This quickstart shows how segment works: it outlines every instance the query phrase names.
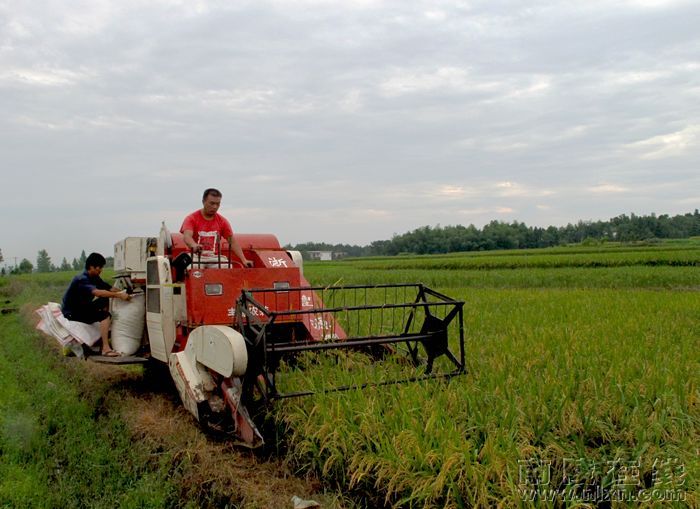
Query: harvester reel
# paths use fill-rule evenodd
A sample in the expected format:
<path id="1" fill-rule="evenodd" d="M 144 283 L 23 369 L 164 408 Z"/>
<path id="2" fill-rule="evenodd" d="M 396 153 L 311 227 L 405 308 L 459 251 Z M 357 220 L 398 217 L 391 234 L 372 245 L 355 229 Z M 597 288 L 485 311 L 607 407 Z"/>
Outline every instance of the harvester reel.
<path id="1" fill-rule="evenodd" d="M 380 361 L 396 352 L 396 346 L 405 344 L 409 354 L 404 360 L 415 367 L 425 366 L 422 374 L 405 378 L 379 381 L 376 385 L 416 381 L 422 378 L 447 378 L 465 373 L 464 331 L 462 325 L 463 302 L 452 299 L 420 284 L 401 284 L 397 285 L 362 285 L 339 287 L 313 287 L 285 288 L 283 292 L 276 288 L 249 289 L 243 292 L 236 305 L 236 325 L 246 337 L 250 362 L 244 384 L 247 390 L 244 402 L 252 404 L 252 393 L 256 391 L 263 396 L 255 401 L 272 401 L 284 398 L 310 395 L 316 392 L 308 390 L 292 392 L 280 390 L 277 375 L 290 366 L 294 369 L 296 356 L 304 352 L 360 351 Z M 370 382 L 331 387 L 321 392 L 341 391 L 375 385 Z M 449 360 L 434 373 L 435 360 L 443 355 Z M 294 334 L 299 323 L 305 324 L 309 332 L 305 336 Z M 457 350 L 453 353 L 449 346 L 449 330 L 454 334 Z M 303 299 L 312 291 L 322 295 L 315 302 Z M 423 345 L 427 359 L 420 359 L 419 344 Z M 276 299 L 283 299 L 287 308 L 276 305 Z M 294 302 L 302 302 L 301 307 L 292 307 Z M 314 337 L 310 328 L 316 328 L 317 333 Z"/>

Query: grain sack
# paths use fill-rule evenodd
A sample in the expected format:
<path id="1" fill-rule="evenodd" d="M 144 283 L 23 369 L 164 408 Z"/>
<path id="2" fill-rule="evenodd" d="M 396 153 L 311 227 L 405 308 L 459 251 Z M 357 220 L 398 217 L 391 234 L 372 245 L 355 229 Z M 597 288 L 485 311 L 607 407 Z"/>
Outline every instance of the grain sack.
<path id="1" fill-rule="evenodd" d="M 111 338 L 112 348 L 123 355 L 132 355 L 140 348 L 145 322 L 145 297 L 144 293 L 134 293 L 130 301 L 123 301 L 115 298 L 112 302 L 112 334 Z"/>

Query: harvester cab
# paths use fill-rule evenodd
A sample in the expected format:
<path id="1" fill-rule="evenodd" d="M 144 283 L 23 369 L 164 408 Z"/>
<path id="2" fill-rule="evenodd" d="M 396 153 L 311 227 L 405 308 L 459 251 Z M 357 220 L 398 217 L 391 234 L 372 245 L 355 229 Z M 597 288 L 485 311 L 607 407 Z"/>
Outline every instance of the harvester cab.
<path id="1" fill-rule="evenodd" d="M 235 238 L 254 267 L 245 268 L 232 254 L 226 240 L 220 241 L 216 252 L 203 255 L 191 253 L 180 233 L 171 233 L 163 226 L 158 238 L 130 237 L 115 244 L 115 273 L 123 286 L 145 294 L 145 347 L 153 362 L 166 363 L 183 403 L 199 422 L 206 426 L 229 430 L 239 443 L 248 447 L 256 447 L 264 443 L 253 419 L 260 407 L 283 398 L 312 394 L 316 389 L 287 390 L 282 380 L 289 371 L 298 372 L 310 355 L 342 352 L 385 360 L 399 356 L 414 367 L 413 377 L 378 380 L 377 385 L 433 377 L 449 377 L 465 372 L 464 334 L 462 324 L 462 303 L 419 284 L 312 287 L 303 275 L 303 262 L 300 253 L 283 249 L 272 234 L 238 234 Z M 325 387 L 319 390 L 345 390 L 372 382 Z"/>

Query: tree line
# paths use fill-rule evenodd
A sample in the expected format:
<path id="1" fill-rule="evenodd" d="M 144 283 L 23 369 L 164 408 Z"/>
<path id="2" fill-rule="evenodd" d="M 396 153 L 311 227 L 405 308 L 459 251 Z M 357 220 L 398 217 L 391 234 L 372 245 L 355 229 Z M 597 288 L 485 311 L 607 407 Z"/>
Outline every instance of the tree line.
<path id="1" fill-rule="evenodd" d="M 623 214 L 606 221 L 582 221 L 564 226 L 532 227 L 517 221 L 510 222 L 492 221 L 482 228 L 478 228 L 473 225 L 435 226 L 423 226 L 407 233 L 394 235 L 390 240 L 377 240 L 366 246 L 309 242 L 286 247 L 304 252 L 313 251 L 329 251 L 344 253 L 348 256 L 380 256 L 406 253 L 415 254 L 436 254 L 454 252 L 538 248 L 579 243 L 595 243 L 607 241 L 626 242 L 700 236 L 700 214 L 696 208 L 693 213 L 672 216 L 651 214 L 647 215 Z"/>
<path id="2" fill-rule="evenodd" d="M 52 261 L 50 256 L 45 249 L 38 250 L 38 252 L 35 266 L 29 259 L 24 258 L 16 266 L 11 268 L 9 272 L 12 274 L 19 274 L 30 273 L 34 271 L 42 273 L 65 271 L 83 271 L 87 257 L 84 249 L 79 258 L 74 258 L 71 263 L 64 257 L 60 265 L 55 265 Z M 113 257 L 106 257 L 107 267 L 113 266 Z M 7 270 L 3 267 L 1 270 L 3 276 Z M 0 252 L 0 264 L 3 260 L 1 249 Z"/>
<path id="3" fill-rule="evenodd" d="M 511 222 L 492 221 L 480 229 L 473 225 L 435 226 L 423 226 L 409 232 L 394 235 L 390 240 L 377 240 L 366 246 L 312 242 L 284 246 L 288 249 L 297 250 L 305 254 L 311 251 L 330 251 L 352 257 L 397 255 L 402 253 L 419 254 L 436 254 L 454 252 L 538 248 L 579 243 L 595 243 L 603 241 L 631 242 L 636 241 L 700 236 L 700 212 L 696 208 L 693 213 L 672 216 L 651 214 L 647 215 L 623 214 L 606 221 L 582 221 L 564 226 L 530 227 L 522 222 L 515 221 Z M 53 264 L 47 251 L 43 249 L 37 253 L 36 272 L 79 271 L 84 269 L 86 255 L 83 249 L 79 258 L 74 258 L 70 264 L 64 256 L 59 266 Z M 9 271 L 14 274 L 29 273 L 35 270 L 35 265 L 25 258 Z M 113 266 L 113 257 L 107 257 L 107 267 Z M 0 264 L 4 260 L 0 249 Z"/>

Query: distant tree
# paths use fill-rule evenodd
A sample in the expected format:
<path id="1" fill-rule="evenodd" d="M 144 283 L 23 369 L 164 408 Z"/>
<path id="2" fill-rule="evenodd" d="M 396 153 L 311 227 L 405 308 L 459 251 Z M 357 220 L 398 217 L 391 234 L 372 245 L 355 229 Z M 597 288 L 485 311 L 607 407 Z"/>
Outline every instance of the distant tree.
<path id="1" fill-rule="evenodd" d="M 0 248 L 0 262 L 1 264 L 4 260 L 2 253 L 2 251 Z"/>
<path id="2" fill-rule="evenodd" d="M 33 269 L 33 266 L 31 262 L 25 258 L 23 258 L 17 268 L 17 273 L 31 273 Z"/>
<path id="3" fill-rule="evenodd" d="M 72 268 L 71 263 L 70 265 L 65 257 L 62 260 L 62 262 L 59 268 L 60 271 L 70 271 Z"/>
<path id="4" fill-rule="evenodd" d="M 4 266 L 1 270 L 0 268 L 0 274 L 1 276 L 5 276 L 6 274 L 6 270 Z"/>
<path id="5" fill-rule="evenodd" d="M 79 266 L 77 270 L 80 270 L 84 268 L 87 257 L 85 251 L 86 250 L 82 250 L 79 260 Z"/>
<path id="6" fill-rule="evenodd" d="M 473 226 L 423 226 L 402 234 L 394 234 L 390 240 L 376 240 L 367 246 L 355 246 L 309 242 L 286 247 L 304 252 L 317 250 L 324 251 L 345 252 L 350 256 L 395 255 L 403 253 L 424 254 L 501 249 L 548 247 L 580 243 L 591 245 L 610 241 L 625 242 L 675 238 L 679 239 L 700 236 L 700 212 L 696 208 L 693 213 L 673 216 L 652 214 L 645 216 L 623 214 L 605 221 L 580 220 L 574 224 L 569 223 L 565 226 L 531 227 L 517 221 L 511 223 L 492 221 L 480 229 Z"/>
<path id="7" fill-rule="evenodd" d="M 51 260 L 46 250 L 43 249 L 38 252 L 37 261 L 37 272 L 44 273 L 51 272 Z"/>
<path id="8" fill-rule="evenodd" d="M 78 271 L 82 268 L 78 259 L 74 258 L 73 257 L 72 264 L 72 269 L 76 271 Z"/>

